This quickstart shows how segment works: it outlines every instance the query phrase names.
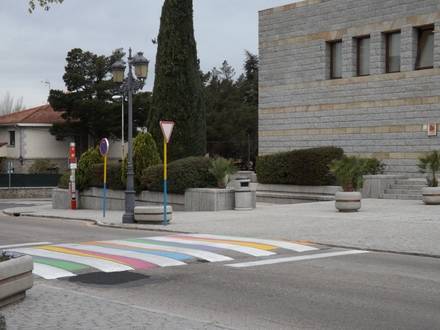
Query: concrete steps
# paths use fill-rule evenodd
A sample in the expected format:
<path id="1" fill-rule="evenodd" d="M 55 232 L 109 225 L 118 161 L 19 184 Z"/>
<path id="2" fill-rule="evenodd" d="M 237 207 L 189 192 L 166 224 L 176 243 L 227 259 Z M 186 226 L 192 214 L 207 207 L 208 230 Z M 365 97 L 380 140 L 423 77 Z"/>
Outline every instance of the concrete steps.
<path id="1" fill-rule="evenodd" d="M 422 200 L 422 188 L 427 186 L 426 179 L 424 178 L 412 178 L 410 179 L 398 179 L 387 188 L 381 198 L 388 199 L 413 200 Z"/>

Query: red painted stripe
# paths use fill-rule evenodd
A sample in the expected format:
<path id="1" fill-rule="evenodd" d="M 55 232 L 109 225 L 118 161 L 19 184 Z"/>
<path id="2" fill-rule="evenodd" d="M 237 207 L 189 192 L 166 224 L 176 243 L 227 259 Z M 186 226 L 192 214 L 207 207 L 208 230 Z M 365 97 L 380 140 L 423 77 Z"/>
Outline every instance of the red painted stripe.
<path id="1" fill-rule="evenodd" d="M 157 265 L 141 260 L 128 257 L 118 256 L 110 254 L 102 253 L 86 250 L 71 248 L 62 247 L 64 248 L 62 249 L 70 250 L 74 252 L 85 254 L 102 258 L 127 265 L 136 269 L 148 269 L 155 268 L 158 266 Z"/>

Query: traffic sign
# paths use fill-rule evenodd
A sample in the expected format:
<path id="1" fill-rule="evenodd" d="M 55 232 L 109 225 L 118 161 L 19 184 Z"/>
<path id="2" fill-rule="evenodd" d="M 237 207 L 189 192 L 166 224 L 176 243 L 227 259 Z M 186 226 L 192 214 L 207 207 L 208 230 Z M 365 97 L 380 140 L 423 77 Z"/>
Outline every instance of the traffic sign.
<path id="1" fill-rule="evenodd" d="M 109 142 L 107 138 L 104 138 L 100 140 L 99 149 L 100 153 L 102 156 L 106 156 L 108 154 L 109 148 Z"/>
<path id="2" fill-rule="evenodd" d="M 160 126 L 166 143 L 169 143 L 172 133 L 175 123 L 174 121 L 160 121 Z"/>

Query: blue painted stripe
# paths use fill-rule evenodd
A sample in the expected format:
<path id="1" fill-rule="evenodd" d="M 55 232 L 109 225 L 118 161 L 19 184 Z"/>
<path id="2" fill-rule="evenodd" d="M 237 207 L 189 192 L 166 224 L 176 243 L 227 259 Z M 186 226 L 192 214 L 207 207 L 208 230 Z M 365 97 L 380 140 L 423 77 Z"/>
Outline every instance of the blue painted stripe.
<path id="1" fill-rule="evenodd" d="M 104 247 L 110 247 L 116 249 L 129 251 L 138 252 L 146 254 L 150 254 L 155 255 L 167 257 L 177 260 L 182 261 L 187 260 L 195 258 L 194 257 L 181 253 L 169 252 L 165 251 L 149 250 L 139 248 L 131 247 L 126 247 L 119 245 L 104 244 L 100 244 L 100 242 L 95 242 L 94 245 L 96 245 Z"/>

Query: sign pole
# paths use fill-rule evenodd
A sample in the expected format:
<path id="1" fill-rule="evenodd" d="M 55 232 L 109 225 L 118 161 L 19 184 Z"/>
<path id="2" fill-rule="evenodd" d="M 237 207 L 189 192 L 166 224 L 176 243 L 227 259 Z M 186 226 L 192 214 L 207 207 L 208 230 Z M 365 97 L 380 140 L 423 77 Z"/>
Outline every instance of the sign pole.
<path id="1" fill-rule="evenodd" d="M 106 200 L 107 182 L 107 155 L 104 155 L 104 175 L 103 192 L 103 216 L 105 219 L 106 215 Z"/>
<path id="2" fill-rule="evenodd" d="M 168 224 L 167 213 L 167 202 L 168 204 L 167 195 L 167 189 L 168 191 L 167 182 L 167 143 L 165 139 L 164 140 L 164 179 L 163 183 L 164 187 L 163 192 L 163 202 L 164 206 L 163 215 L 163 225 L 167 225 Z"/>
<path id="3" fill-rule="evenodd" d="M 102 206 L 103 218 L 107 217 L 106 216 L 106 204 L 107 184 L 107 159 L 109 148 L 109 143 L 108 139 L 104 138 L 100 141 L 99 148 L 100 154 L 102 155 L 104 159 L 103 178 L 103 193 Z"/>
<path id="4" fill-rule="evenodd" d="M 162 132 L 164 140 L 163 154 L 164 162 L 163 169 L 164 167 L 163 184 L 163 225 L 165 226 L 169 223 L 167 215 L 168 194 L 167 173 L 167 144 L 169 143 L 171 136 L 175 123 L 172 121 L 160 121 L 160 125 Z"/>
<path id="5" fill-rule="evenodd" d="M 70 142 L 69 153 L 69 166 L 71 171 L 69 189 L 70 187 L 71 205 L 71 209 L 73 210 L 77 209 L 77 205 L 76 186 L 75 171 L 77 167 L 76 154 L 76 146 L 74 142 L 72 142 L 71 144 Z"/>

